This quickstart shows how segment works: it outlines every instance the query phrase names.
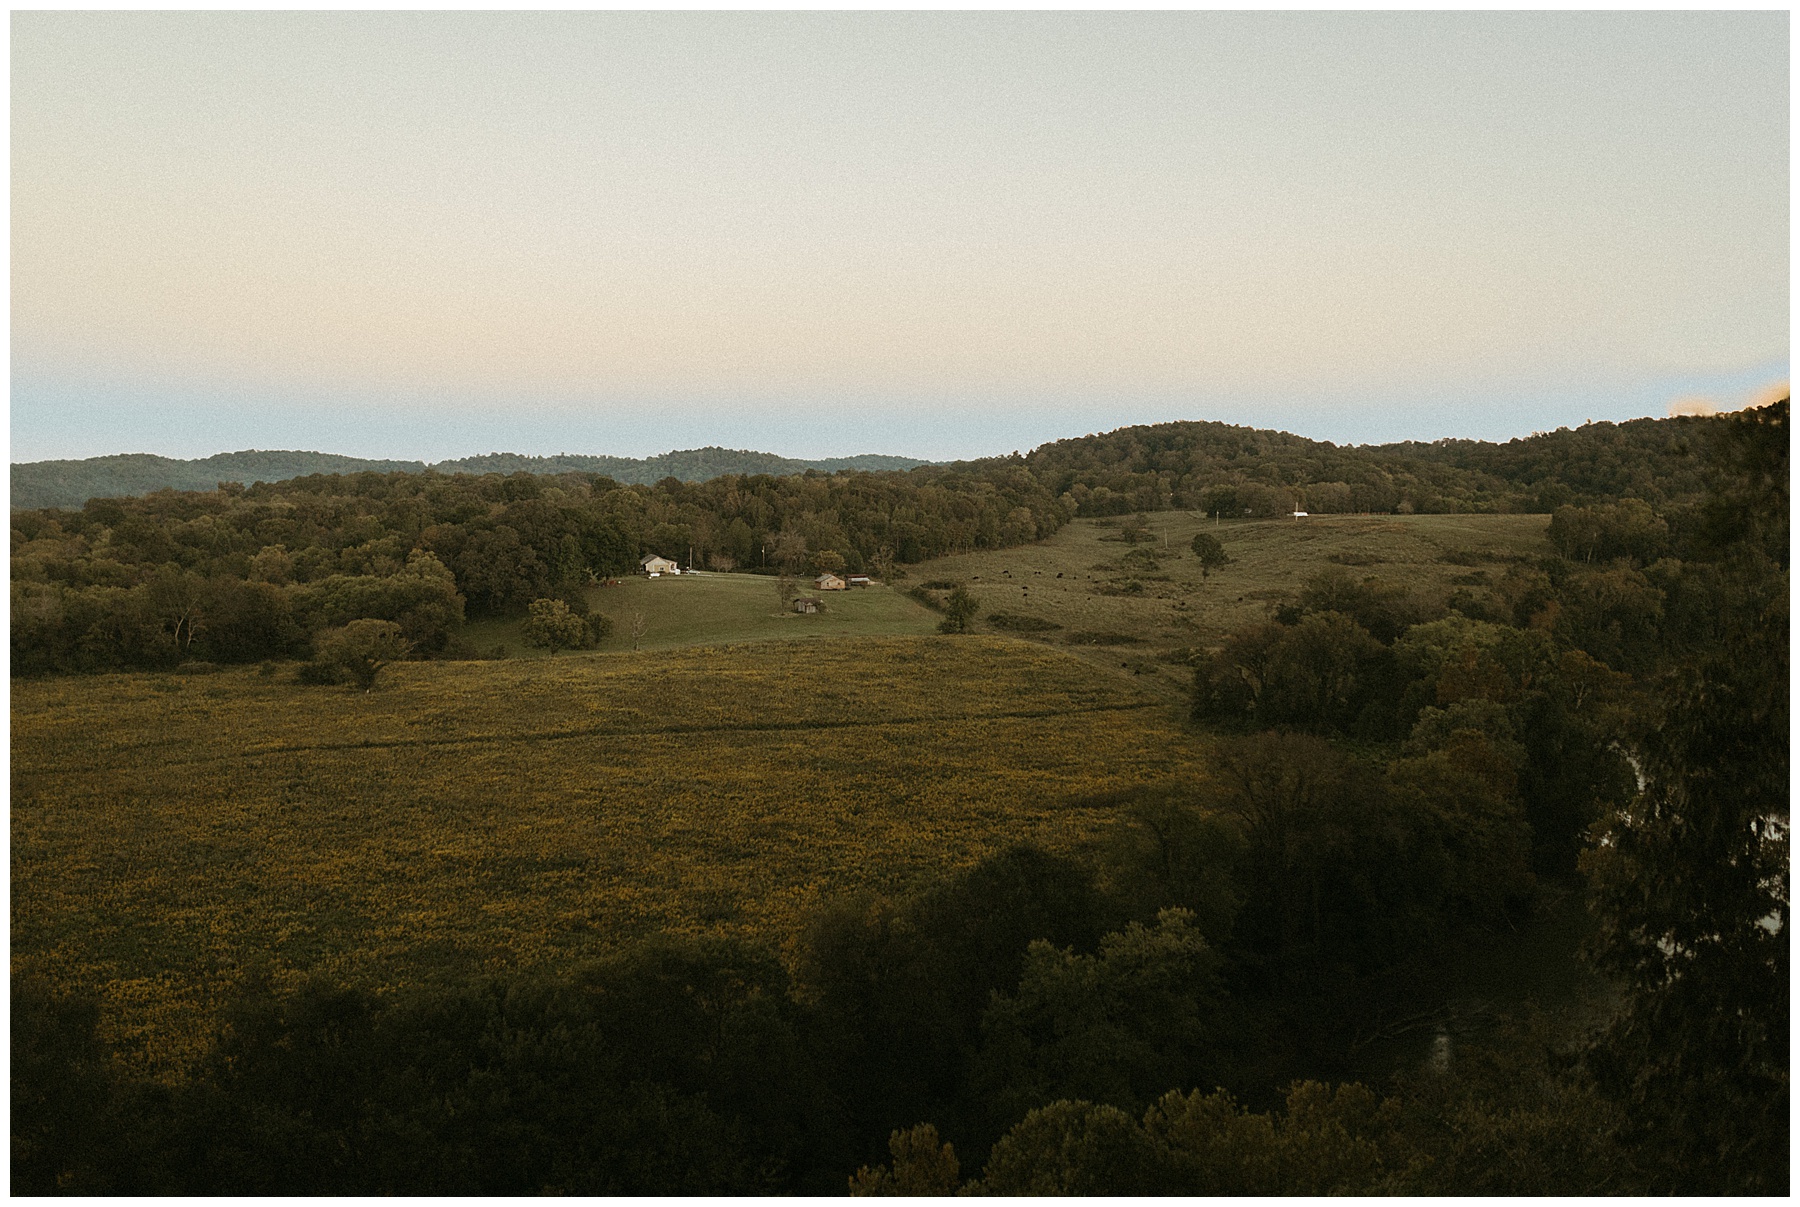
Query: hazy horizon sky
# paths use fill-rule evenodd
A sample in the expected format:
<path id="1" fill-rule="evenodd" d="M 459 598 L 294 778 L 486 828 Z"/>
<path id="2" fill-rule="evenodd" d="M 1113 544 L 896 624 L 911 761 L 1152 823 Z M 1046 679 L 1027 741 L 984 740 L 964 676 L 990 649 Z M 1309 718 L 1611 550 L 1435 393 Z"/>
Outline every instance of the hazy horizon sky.
<path id="1" fill-rule="evenodd" d="M 1664 414 L 1683 398 L 1739 407 L 1788 376 L 1788 13 L 1558 13 L 29 12 L 12 14 L 12 461 L 143 451 L 186 457 L 257 446 L 430 460 L 487 452 L 648 454 L 709 443 L 811 457 L 880 451 L 939 459 L 999 453 L 1135 422 L 1214 418 L 1346 443 L 1461 436 L 1501 439 L 1588 420 Z"/>

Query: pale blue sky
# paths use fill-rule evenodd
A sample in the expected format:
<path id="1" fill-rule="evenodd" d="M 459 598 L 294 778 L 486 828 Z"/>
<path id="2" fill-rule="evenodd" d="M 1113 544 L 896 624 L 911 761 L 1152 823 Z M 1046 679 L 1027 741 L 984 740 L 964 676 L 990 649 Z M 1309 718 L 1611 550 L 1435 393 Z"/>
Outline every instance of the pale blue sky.
<path id="1" fill-rule="evenodd" d="M 314 13 L 17 13 L 13 15 L 12 458 L 289 447 L 431 460 L 485 451 L 645 453 L 715 443 L 807 456 L 879 451 L 938 457 L 985 455 L 1129 423 L 1212 417 L 1345 442 L 1464 435 L 1497 439 L 1584 420 L 1660 413 L 1686 395 L 1733 407 L 1788 374 L 1788 17 L 1786 13 Z"/>

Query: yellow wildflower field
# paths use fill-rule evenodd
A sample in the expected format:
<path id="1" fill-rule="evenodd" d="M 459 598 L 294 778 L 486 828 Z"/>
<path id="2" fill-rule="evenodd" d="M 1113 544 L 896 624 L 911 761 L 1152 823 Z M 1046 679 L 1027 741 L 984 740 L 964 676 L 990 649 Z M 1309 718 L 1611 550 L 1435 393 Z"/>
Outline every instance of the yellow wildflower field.
<path id="1" fill-rule="evenodd" d="M 819 899 L 863 889 L 892 890 L 1024 840 L 1071 852 L 1099 838 L 1112 810 L 1096 796 L 1125 786 L 1194 775 L 1203 745 L 1167 703 L 1060 650 L 1001 637 L 824 639 L 521 661 L 392 665 L 370 693 L 304 686 L 248 668 L 207 675 L 131 674 L 15 683 L 13 695 L 13 966 L 101 989 L 109 1034 L 156 1067 L 175 1067 L 200 1044 L 217 998 L 255 970 L 283 983 L 310 971 L 378 986 L 565 965 L 652 930 L 749 934 L 781 944 Z"/>

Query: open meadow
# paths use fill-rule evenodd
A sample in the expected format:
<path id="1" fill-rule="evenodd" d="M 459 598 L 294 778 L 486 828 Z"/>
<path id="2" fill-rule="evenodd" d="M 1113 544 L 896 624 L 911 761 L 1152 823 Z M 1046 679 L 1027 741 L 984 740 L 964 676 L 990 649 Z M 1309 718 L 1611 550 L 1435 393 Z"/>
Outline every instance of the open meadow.
<path id="1" fill-rule="evenodd" d="M 368 694 L 239 669 L 203 675 L 130 674 L 15 682 L 13 698 L 13 966 L 101 989 L 109 1031 L 153 1067 L 172 1067 L 198 1048 L 218 996 L 259 968 L 281 983 L 309 971 L 376 986 L 566 964 L 651 930 L 733 932 L 781 943 L 817 900 L 862 889 L 891 890 L 1025 839 L 1070 852 L 1097 840 L 1110 809 L 1092 798 L 1115 788 L 1193 775 L 1202 745 L 1164 702 L 1061 651 L 998 636 L 754 643 L 625 654 L 565 654 L 553 660 L 394 664 Z"/>
<path id="2" fill-rule="evenodd" d="M 775 577 L 746 574 L 687 573 L 653 579 L 636 575 L 589 589 L 589 607 L 613 621 L 612 636 L 598 648 L 605 651 L 660 650 L 696 644 L 714 644 L 766 640 L 803 640 L 824 637 L 925 635 L 935 631 L 939 617 L 904 593 L 882 585 L 825 593 L 813 592 L 809 579 L 798 579 L 803 594 L 824 599 L 825 610 L 808 616 L 780 607 Z M 548 657 L 547 651 L 526 646 L 521 636 L 522 619 L 478 620 L 464 627 L 463 638 L 483 653 L 503 644 L 509 656 Z M 633 638 L 633 619 L 643 617 L 643 635 Z"/>
<path id="3" fill-rule="evenodd" d="M 1296 600 L 1308 578 L 1335 567 L 1359 579 L 1371 576 L 1438 604 L 1460 587 L 1478 590 L 1504 573 L 1509 564 L 1552 554 L 1545 515 L 1334 515 L 1219 522 L 1193 513 L 1157 512 L 1149 514 L 1138 542 L 1124 540 L 1129 518 L 1075 521 L 1047 540 L 1024 546 L 950 556 L 909 567 L 904 585 L 958 584 L 972 592 L 982 608 L 977 628 L 993 628 L 993 613 L 1027 617 L 1044 627 L 1023 635 L 1079 651 L 1100 665 L 1131 672 L 1171 696 L 1186 694 L 1192 684 L 1184 652 L 1220 642 L 1230 633 L 1269 616 L 1277 606 Z M 1205 575 L 1190 546 L 1201 531 L 1216 536 L 1231 562 Z"/>
<path id="4" fill-rule="evenodd" d="M 1294 519 L 1218 522 L 1188 512 L 1151 513 L 1137 543 L 1123 539 L 1128 519 L 1077 520 L 1045 540 L 1026 545 L 948 556 L 906 567 L 895 583 L 824 594 L 803 590 L 825 600 L 826 611 L 808 616 L 780 610 L 772 577 L 743 574 L 689 574 L 652 580 L 638 575 L 588 590 L 590 607 L 614 623 L 601 651 L 664 650 L 694 645 L 828 637 L 925 635 L 933 632 L 941 618 L 906 593 L 919 585 L 953 583 L 968 588 L 982 608 L 976 627 L 1060 645 L 1113 672 L 1130 672 L 1171 698 L 1189 690 L 1186 651 L 1217 642 L 1297 598 L 1306 580 L 1329 567 L 1402 587 L 1435 605 L 1459 588 L 1481 589 L 1513 563 L 1551 554 L 1544 515 L 1325 515 Z M 520 619 L 472 621 L 463 631 L 464 639 L 483 654 L 503 645 L 508 657 L 547 658 L 549 653 L 523 644 Z M 1190 545 L 1200 531 L 1217 536 L 1231 562 L 1204 575 Z M 1046 626 L 1016 631 L 987 619 L 997 612 Z M 633 619 L 643 617 L 642 638 L 633 638 Z"/>

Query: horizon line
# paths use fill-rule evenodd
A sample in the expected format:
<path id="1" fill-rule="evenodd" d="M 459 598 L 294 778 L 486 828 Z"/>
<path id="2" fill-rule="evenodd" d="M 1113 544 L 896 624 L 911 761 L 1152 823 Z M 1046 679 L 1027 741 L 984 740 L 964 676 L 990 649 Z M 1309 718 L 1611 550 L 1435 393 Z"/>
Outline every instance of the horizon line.
<path id="1" fill-rule="evenodd" d="M 866 457 L 885 457 L 916 462 L 920 466 L 942 466 L 965 462 L 1031 455 L 1040 449 L 1068 441 L 1088 439 L 1141 428 L 1209 424 L 1284 435 L 1331 447 L 1363 449 L 1462 442 L 1499 445 L 1595 426 L 1613 426 L 1641 422 L 1664 422 L 1676 419 L 1721 417 L 1773 404 L 1780 400 L 1772 397 L 1729 410 L 1679 411 L 1661 416 L 1641 416 L 1618 420 L 1588 419 L 1578 425 L 1566 424 L 1500 440 L 1451 436 L 1371 442 L 1338 442 L 1314 438 L 1283 428 L 1264 428 L 1218 420 L 1170 420 L 1153 423 L 1136 423 L 1043 442 L 1027 450 L 991 453 L 980 456 L 935 460 L 902 453 L 867 452 L 817 457 L 795 456 L 765 449 L 739 448 L 710 444 L 669 450 L 640 457 L 611 453 L 561 451 L 553 454 L 522 453 L 499 449 L 438 459 L 387 457 L 299 448 L 259 448 L 227 449 L 197 457 L 175 457 L 144 451 L 126 451 L 79 457 L 54 457 L 8 463 L 13 466 L 90 462 L 120 457 L 154 457 L 165 461 L 195 463 L 222 457 L 256 454 L 288 454 L 336 457 L 352 460 L 420 465 L 426 469 L 489 457 L 515 457 L 525 460 L 547 461 L 567 457 L 594 457 L 642 464 L 681 454 L 713 451 L 776 457 L 784 460 L 805 463 L 850 460 Z"/>

